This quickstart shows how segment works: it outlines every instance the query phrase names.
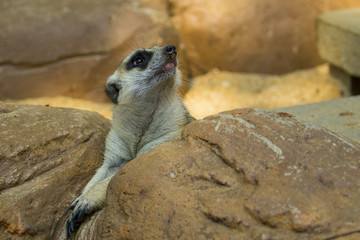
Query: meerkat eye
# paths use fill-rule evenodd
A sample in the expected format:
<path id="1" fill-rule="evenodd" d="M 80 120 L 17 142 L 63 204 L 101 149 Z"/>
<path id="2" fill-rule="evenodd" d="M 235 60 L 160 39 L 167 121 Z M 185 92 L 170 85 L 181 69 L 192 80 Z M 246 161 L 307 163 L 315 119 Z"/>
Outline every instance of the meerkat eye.
<path id="1" fill-rule="evenodd" d="M 129 70 L 135 68 L 145 69 L 147 66 L 149 62 L 152 57 L 153 53 L 152 52 L 140 51 L 131 58 L 128 62 L 126 66 L 127 70 Z"/>
<path id="2" fill-rule="evenodd" d="M 134 60 L 133 58 L 132 64 L 133 62 L 133 65 L 137 66 L 142 64 L 144 61 L 144 60 L 141 56 L 137 56 Z"/>

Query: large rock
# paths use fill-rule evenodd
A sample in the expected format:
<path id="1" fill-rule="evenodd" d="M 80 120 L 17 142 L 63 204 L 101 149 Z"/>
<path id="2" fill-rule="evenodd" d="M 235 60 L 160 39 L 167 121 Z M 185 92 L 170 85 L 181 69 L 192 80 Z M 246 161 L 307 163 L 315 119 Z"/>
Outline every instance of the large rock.
<path id="1" fill-rule="evenodd" d="M 110 126 L 110 121 L 96 113 L 67 109 L 33 106 L 5 105 L 0 103 L 0 239 L 53 239 L 54 233 L 60 227 L 59 222 L 65 219 L 64 213 L 68 205 L 80 194 L 82 189 L 92 176 L 94 172 L 101 164 L 105 138 Z"/>
<path id="2" fill-rule="evenodd" d="M 283 0 L 270 1 L 264 0 L 257 1 L 247 0 L 236 1 L 230 0 L 220 0 L 214 1 L 200 0 L 196 1 L 188 0 L 179 1 L 171 0 L 174 23 L 186 47 L 188 58 L 194 74 L 204 73 L 216 67 L 222 70 L 241 72 L 284 73 L 298 69 L 312 67 L 321 63 L 321 59 L 318 55 L 316 45 L 316 34 L 315 19 L 320 13 L 338 9 L 360 6 L 359 0 L 337 1 L 316 0 L 310 1 L 297 0 L 293 1 Z"/>
<path id="3" fill-rule="evenodd" d="M 182 140 L 166 143 L 127 164 L 111 181 L 108 190 L 106 207 L 84 224 L 78 233 L 78 239 L 273 239 L 360 239 L 360 144 L 327 130 L 304 122 L 300 122 L 285 112 L 273 113 L 257 109 L 242 109 L 211 116 L 188 125 L 183 132 Z M 57 225 L 58 234 L 64 238 L 62 219 Z"/>
<path id="4" fill-rule="evenodd" d="M 156 3 L 141 0 L 135 1 L 113 0 L 104 2 L 95 0 L 83 1 L 73 1 L 61 0 L 57 1 L 45 0 L 14 1 L 6 0 L 0 2 L 0 23 L 1 27 L 0 36 L 0 99 L 63 95 L 79 97 L 86 97 L 97 101 L 107 99 L 104 93 L 104 84 L 107 77 L 111 75 L 124 57 L 137 48 L 174 43 L 181 50 L 179 38 L 168 16 L 167 4 L 164 0 Z M 182 68 L 186 70 L 184 63 Z"/>

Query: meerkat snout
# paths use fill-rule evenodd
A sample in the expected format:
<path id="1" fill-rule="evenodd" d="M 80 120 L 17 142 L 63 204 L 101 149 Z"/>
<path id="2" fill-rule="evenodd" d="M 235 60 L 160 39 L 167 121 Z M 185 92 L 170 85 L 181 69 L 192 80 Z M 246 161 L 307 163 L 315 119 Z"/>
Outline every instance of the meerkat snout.
<path id="1" fill-rule="evenodd" d="M 176 49 L 174 45 L 169 45 L 165 47 L 164 46 L 164 51 L 170 58 L 171 59 L 175 59 L 177 55 Z M 178 62 L 174 61 L 169 60 L 169 61 L 162 69 L 163 71 L 170 70 L 175 67 L 176 67 L 177 63 Z"/>

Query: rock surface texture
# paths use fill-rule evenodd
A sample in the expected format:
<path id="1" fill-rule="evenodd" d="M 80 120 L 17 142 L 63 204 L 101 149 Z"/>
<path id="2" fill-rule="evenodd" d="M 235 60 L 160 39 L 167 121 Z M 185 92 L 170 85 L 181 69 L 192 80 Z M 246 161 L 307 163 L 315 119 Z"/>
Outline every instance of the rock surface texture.
<path id="1" fill-rule="evenodd" d="M 186 48 L 192 72 L 196 74 L 203 74 L 215 67 L 223 70 L 241 72 L 256 72 L 278 74 L 315 66 L 322 62 L 318 54 L 316 44 L 316 32 L 315 21 L 318 15 L 324 12 L 345 8 L 360 7 L 359 0 L 336 1 L 332 0 L 316 0 L 310 1 L 296 0 L 292 1 L 284 0 L 274 0 L 270 2 L 266 0 L 260 0 L 256 1 L 248 0 L 235 1 L 231 0 L 216 0 L 212 1 L 202 0 L 185 0 L 181 1 L 171 0 L 173 4 L 172 10 L 174 23 Z"/>
<path id="2" fill-rule="evenodd" d="M 2 28 L 0 32 L 0 99 L 63 95 L 77 97 L 84 97 L 98 101 L 106 99 L 103 87 L 107 77 L 111 75 L 124 58 L 136 48 L 149 47 L 156 45 L 163 45 L 171 43 L 177 45 L 182 57 L 178 36 L 167 13 L 167 6 L 165 1 L 158 1 L 154 3 L 147 1 L 135 1 L 113 0 L 104 2 L 95 0 L 83 1 L 72 1 L 62 0 L 54 1 L 46 0 L 10 1 L 6 0 L 0 2 L 0 24 Z"/>
<path id="3" fill-rule="evenodd" d="M 54 234 L 56 230 L 63 227 L 60 223 L 65 219 L 64 214 L 67 207 L 79 194 L 84 186 L 90 179 L 101 163 L 104 141 L 110 126 L 110 121 L 96 113 L 67 109 L 33 106 L 5 105 L 0 103 L 0 239 L 54 239 Z"/>
<path id="4" fill-rule="evenodd" d="M 107 101 L 103 88 L 104 83 L 127 54 L 137 48 L 144 48 L 156 45 L 175 44 L 179 52 L 180 67 L 185 76 L 203 74 L 214 68 L 229 71 L 270 73 L 277 74 L 318 65 L 321 61 L 317 53 L 314 20 L 321 12 L 360 6 L 359 0 L 336 1 L 332 0 L 315 0 L 311 1 L 295 0 L 254 1 L 248 0 L 183 1 L 165 0 L 156 1 L 142 0 L 107 0 L 106 2 L 94 0 L 83 1 L 53 0 L 1 0 L 0 5 L 0 99 L 18 99 L 61 95 L 99 101 Z M 183 91 L 187 89 L 184 84 Z"/>
<path id="5" fill-rule="evenodd" d="M 77 234 L 77 239 L 262 239 L 348 239 L 360 239 L 360 233 L 360 144 L 325 129 L 303 122 L 299 122 L 292 115 L 282 112 L 274 113 L 256 109 L 243 109 L 225 112 L 191 123 L 184 129 L 181 140 L 166 143 L 129 163 L 113 178 L 108 188 L 107 205 L 103 210 L 94 214 L 90 220 L 84 224 Z M 59 233 L 56 238 L 64 239 L 64 235 Z"/>
<path id="6" fill-rule="evenodd" d="M 322 128 L 297 120 L 288 113 L 281 112 L 275 113 L 257 109 L 239 109 L 211 116 L 190 124 L 183 130 L 182 139 L 166 143 L 125 165 L 110 183 L 107 194 L 106 207 L 92 215 L 82 226 L 74 237 L 80 239 L 276 239 L 339 239 L 354 240 L 360 238 L 360 191 L 360 144 Z M 94 113 L 75 110 L 34 106 L 0 105 L 0 239 L 66 239 L 64 213 L 68 205 L 76 198 L 101 162 L 104 140 L 109 127 L 109 121 Z"/>

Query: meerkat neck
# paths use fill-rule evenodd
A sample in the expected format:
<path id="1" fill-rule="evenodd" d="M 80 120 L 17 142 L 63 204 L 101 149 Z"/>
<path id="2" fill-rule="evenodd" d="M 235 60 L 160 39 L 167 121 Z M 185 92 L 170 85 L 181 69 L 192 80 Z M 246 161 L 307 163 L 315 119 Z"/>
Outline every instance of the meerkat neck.
<path id="1" fill-rule="evenodd" d="M 172 99 L 173 97 L 177 98 L 175 93 L 174 96 L 170 95 L 166 97 L 161 96 L 148 98 L 146 97 L 140 97 L 134 98 L 130 101 L 128 98 L 127 101 L 121 101 L 117 104 L 113 110 L 113 128 L 122 139 L 126 143 L 132 157 L 136 156 L 142 146 L 141 141 L 142 143 L 143 138 L 150 127 L 153 123 L 157 112 L 162 112 L 166 108 L 171 106 Z"/>
<path id="2" fill-rule="evenodd" d="M 125 129 L 129 127 L 140 129 L 146 128 L 152 121 L 152 117 L 157 110 L 159 106 L 164 106 L 163 102 L 169 102 L 176 96 L 176 92 L 175 94 L 169 94 L 165 96 L 163 94 L 159 95 L 154 94 L 146 96 L 123 96 L 113 110 L 113 124 L 118 125 L 114 127 L 120 127 Z"/>

